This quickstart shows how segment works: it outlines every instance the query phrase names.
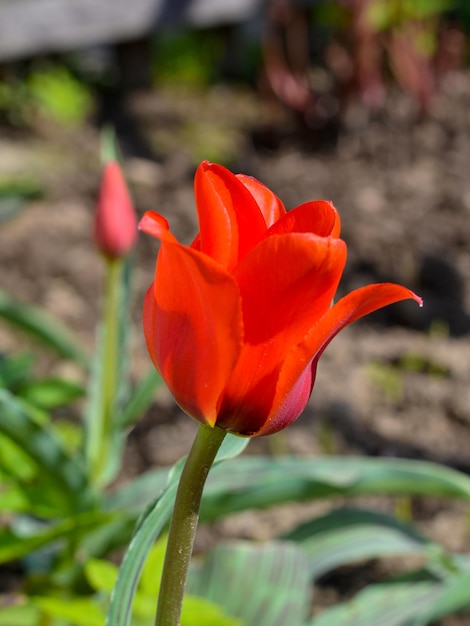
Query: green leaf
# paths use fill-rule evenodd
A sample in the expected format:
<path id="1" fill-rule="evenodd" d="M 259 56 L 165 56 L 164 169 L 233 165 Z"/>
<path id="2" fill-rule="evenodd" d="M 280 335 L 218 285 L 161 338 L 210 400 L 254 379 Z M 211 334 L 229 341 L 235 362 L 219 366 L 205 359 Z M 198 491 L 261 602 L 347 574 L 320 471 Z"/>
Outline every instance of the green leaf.
<path id="1" fill-rule="evenodd" d="M 40 615 L 38 609 L 32 605 L 23 598 L 19 598 L 18 603 L 12 604 L 12 597 L 5 598 L 5 603 L 0 595 L 0 626 L 31 626 L 39 623 Z"/>
<path id="2" fill-rule="evenodd" d="M 424 582 L 415 584 L 403 583 L 383 584 L 370 586 L 355 596 L 351 601 L 324 611 L 316 618 L 304 626 L 379 626 L 408 626 L 409 622 L 421 612 L 426 611 L 439 592 L 440 584 L 431 582 Z"/>
<path id="3" fill-rule="evenodd" d="M 190 595 L 186 595 L 183 601 L 181 620 L 181 626 L 244 626 L 242 622 L 234 617 L 226 615 L 222 609 L 217 605 L 205 599 Z"/>
<path id="4" fill-rule="evenodd" d="M 441 591 L 427 609 L 422 611 L 409 626 L 423 626 L 463 609 L 468 609 L 470 605 L 469 588 L 470 590 L 470 571 L 463 571 L 454 576 L 449 576 L 441 586 Z"/>
<path id="5" fill-rule="evenodd" d="M 72 126 L 84 121 L 92 107 L 92 99 L 87 87 L 74 76 L 65 66 L 55 65 L 35 71 L 28 76 L 28 87 L 32 98 L 44 114 L 65 125 Z"/>
<path id="6" fill-rule="evenodd" d="M 207 555 L 202 567 L 193 572 L 189 584 L 190 591 L 206 598 L 220 605 L 228 614 L 241 618 L 246 626 L 301 626 L 309 612 L 311 601 L 311 589 L 308 563 L 302 551 L 295 544 L 287 542 L 271 542 L 263 544 L 244 542 L 236 542 L 217 546 Z"/>
<path id="7" fill-rule="evenodd" d="M 248 456 L 229 462 L 220 470 L 216 468 L 209 476 L 205 491 L 200 519 L 213 520 L 228 514 L 252 508 L 259 509 L 294 501 L 305 501 L 330 497 L 366 495 L 414 495 L 462 498 L 470 498 L 470 477 L 455 470 L 433 463 L 412 460 L 351 457 L 328 457 L 315 459 L 290 457 L 275 458 Z"/>
<path id="8" fill-rule="evenodd" d="M 138 514 L 151 502 L 158 496 L 167 484 L 170 468 L 152 469 L 140 475 L 139 475 L 106 496 L 104 505 L 107 509 L 112 510 L 118 509 L 128 511 L 134 511 Z"/>
<path id="9" fill-rule="evenodd" d="M 74 360 L 86 368 L 88 365 L 88 358 L 71 336 L 68 330 L 61 325 L 58 320 L 48 315 L 43 311 L 31 305 L 15 300 L 2 290 L 0 290 L 0 317 L 27 333 L 63 358 Z"/>
<path id="10" fill-rule="evenodd" d="M 158 387 L 162 383 L 162 379 L 156 370 L 152 368 L 145 377 L 141 380 L 133 391 L 117 419 L 124 429 L 142 417 L 154 400 L 155 392 Z"/>
<path id="11" fill-rule="evenodd" d="M 170 518 L 176 494 L 179 477 L 184 463 L 180 461 L 175 467 L 168 480 L 168 484 L 154 504 L 150 507 L 138 524 L 135 534 L 129 545 L 121 565 L 117 581 L 111 597 L 111 602 L 106 622 L 106 626 L 129 626 L 131 617 L 133 599 L 144 563 L 152 545 L 167 523 Z"/>
<path id="12" fill-rule="evenodd" d="M 96 528 L 108 522 L 111 516 L 102 512 L 97 511 L 90 513 L 81 513 L 64 519 L 58 522 L 44 526 L 38 531 L 25 534 L 21 534 L 12 530 L 6 530 L 0 531 L 0 564 L 13 560 L 21 558 L 30 553 L 62 539 L 73 539 L 75 543 L 82 537 Z"/>
<path id="13" fill-rule="evenodd" d="M 84 572 L 87 580 L 91 587 L 96 591 L 111 593 L 114 587 L 118 573 L 118 566 L 109 561 L 98 559 L 89 559 L 84 566 Z"/>
<path id="14" fill-rule="evenodd" d="M 84 396 L 84 391 L 81 386 L 66 380 L 55 378 L 50 378 L 42 380 L 26 383 L 19 388 L 18 394 L 27 401 L 39 406 L 44 409 L 49 410 L 65 406 Z"/>
<path id="15" fill-rule="evenodd" d="M 111 603 L 106 622 L 107 626 L 127 626 L 130 622 L 133 599 L 146 558 L 152 546 L 161 532 L 165 527 L 171 516 L 179 478 L 186 459 L 181 459 L 172 469 L 168 477 L 167 485 L 158 498 L 143 515 L 137 526 L 134 536 L 129 545 L 119 571 L 118 579 L 111 598 Z M 248 444 L 250 440 L 227 435 L 215 460 L 215 464 L 219 463 L 239 454 Z"/>
<path id="16" fill-rule="evenodd" d="M 54 618 L 60 618 L 75 626 L 103 626 L 105 615 L 103 609 L 95 602 L 90 598 L 71 598 L 65 599 L 50 597 L 40 597 L 36 596 L 31 599 L 32 604 L 36 606 L 40 609 L 47 615 Z"/>
<path id="17" fill-rule="evenodd" d="M 3 474 L 7 477 L 7 482 L 11 482 L 8 478 L 15 480 L 21 483 L 31 482 L 38 473 L 39 469 L 37 462 L 33 461 L 23 449 L 20 444 L 16 443 L 8 436 L 0 432 L 0 467 Z"/>
<path id="18" fill-rule="evenodd" d="M 135 597 L 133 616 L 135 623 L 141 623 L 150 624 L 155 614 L 159 583 L 161 577 L 166 547 L 166 537 L 156 542 L 149 553 Z M 242 626 L 240 621 L 225 614 L 219 606 L 203 598 L 186 595 L 184 601 L 181 619 L 181 626 L 230 626 Z M 104 593 L 106 597 L 110 594 L 114 586 L 118 573 L 118 566 L 105 560 L 91 559 L 84 565 L 86 579 L 94 590 Z M 101 622 L 104 623 L 104 614 Z"/>
<path id="19" fill-rule="evenodd" d="M 27 381 L 31 378 L 31 373 L 33 362 L 33 358 L 31 354 L 8 355 L 0 354 L 0 387 L 5 387 L 13 392 L 18 385 Z"/>
<path id="20" fill-rule="evenodd" d="M 30 512 L 29 501 L 25 493 L 15 484 L 2 483 L 0 493 L 0 509 L 3 514 L 11 513 Z"/>
<path id="21" fill-rule="evenodd" d="M 55 434 L 51 426 L 38 424 L 18 401 L 9 392 L 0 389 L 0 431 L 18 445 L 27 456 L 35 462 L 50 485 L 53 495 L 60 497 L 57 505 L 63 507 L 62 513 L 84 510 L 94 505 L 96 501 L 96 495 L 92 489 L 82 466 L 77 459 L 71 456 Z"/>
<path id="22" fill-rule="evenodd" d="M 283 539 L 299 542 L 310 563 L 310 572 L 315 580 L 334 568 L 357 561 L 381 557 L 414 554 L 426 555 L 432 543 L 420 535 L 412 526 L 404 524 L 385 514 L 366 510 L 343 508 L 302 524 L 290 532 L 284 535 Z"/>
<path id="23" fill-rule="evenodd" d="M 401 582 L 394 582 L 372 585 L 356 595 L 352 600 L 330 609 L 325 610 L 321 615 L 304 626 L 378 626 L 424 626 L 454 612 L 470 607 L 470 599 L 468 591 L 470 587 L 470 572 L 466 571 L 454 576 L 450 576 L 441 581 Z"/>
<path id="24" fill-rule="evenodd" d="M 162 575 L 166 549 L 167 541 L 167 537 L 164 536 L 159 538 L 157 542 L 152 547 L 148 555 L 144 566 L 139 584 L 139 591 L 144 595 L 151 597 L 154 603 L 154 609 L 155 609 L 158 592 Z"/>
<path id="25" fill-rule="evenodd" d="M 156 499 L 166 485 L 171 469 L 165 468 L 148 471 L 136 477 L 126 484 L 107 496 L 105 503 L 105 507 L 110 510 L 121 509 L 127 512 L 134 510 L 140 513 L 143 508 Z M 213 472 L 218 472 L 217 463 L 238 455 L 246 448 L 250 440 L 233 435 L 227 434 L 218 452 L 215 465 L 212 469 L 209 478 Z M 230 484 L 229 477 L 226 477 L 227 484 Z M 222 478 L 226 475 L 222 471 Z"/>
<path id="26" fill-rule="evenodd" d="M 331 457 L 311 459 L 287 457 L 277 458 L 245 456 L 212 468 L 205 487 L 201 510 L 201 521 L 214 521 L 223 516 L 248 509 L 262 509 L 285 503 L 333 497 L 349 497 L 361 495 L 414 495 L 461 498 L 470 498 L 470 478 L 466 475 L 440 465 L 419 461 L 395 459 Z M 119 510 L 131 517 L 136 515 L 162 491 L 168 478 L 169 469 L 150 470 L 108 496 L 105 505 L 108 510 Z M 246 439 L 227 436 L 223 446 L 243 446 L 247 443 Z"/>

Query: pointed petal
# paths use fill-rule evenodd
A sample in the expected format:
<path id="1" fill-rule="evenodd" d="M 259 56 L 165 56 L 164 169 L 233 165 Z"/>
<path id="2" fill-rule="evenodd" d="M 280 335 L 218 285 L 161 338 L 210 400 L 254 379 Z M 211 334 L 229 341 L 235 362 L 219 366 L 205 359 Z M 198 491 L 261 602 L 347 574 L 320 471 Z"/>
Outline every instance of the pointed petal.
<path id="1" fill-rule="evenodd" d="M 269 227 L 283 217 L 286 213 L 286 209 L 281 201 L 271 190 L 254 178 L 243 174 L 238 174 L 236 176 L 250 192 L 256 201 L 264 218 L 267 227 Z"/>
<path id="2" fill-rule="evenodd" d="M 324 237 L 332 236 L 339 237 L 340 233 L 340 220 L 339 215 L 334 206 L 330 201 L 318 200 L 302 204 L 288 212 L 283 218 L 271 226 L 267 235 L 276 234 L 280 234 L 292 232 L 309 232 Z"/>
<path id="3" fill-rule="evenodd" d="M 147 211 L 139 222 L 138 229 L 164 241 L 177 243 L 176 238 L 169 232 L 169 225 L 166 219 L 161 215 L 152 211 Z"/>
<path id="4" fill-rule="evenodd" d="M 326 312 L 312 327 L 301 342 L 289 351 L 281 370 L 276 391 L 271 418 L 266 423 L 258 434 L 268 434 L 276 431 L 284 427 L 286 423 L 279 423 L 279 418 L 283 412 L 283 405 L 291 390 L 297 383 L 299 377 L 304 376 L 308 367 L 316 368 L 316 363 L 327 346 L 331 341 L 343 328 L 362 317 L 385 306 L 406 299 L 413 299 L 422 306 L 421 298 L 408 289 L 399 285 L 388 283 L 382 283 L 367 286 L 356 290 L 345 296 Z"/>
<path id="5" fill-rule="evenodd" d="M 240 264 L 233 273 L 239 285 L 242 299 L 244 330 L 244 346 L 236 367 L 228 383 L 222 404 L 218 424 L 225 428 L 229 424 L 242 433 L 256 432 L 270 414 L 279 371 L 291 347 L 299 343 L 312 326 L 313 321 L 322 317 L 329 308 L 342 273 L 346 257 L 346 246 L 341 240 L 300 233 L 294 233 L 289 235 L 273 236 L 260 243 Z"/>
<path id="6" fill-rule="evenodd" d="M 218 400 L 238 358 L 242 341 L 242 321 L 239 291 L 235 281 L 210 258 L 190 248 L 163 240 L 158 258 L 153 289 L 147 294 L 144 306 L 144 332 L 150 356 L 179 404 L 189 415 L 203 423 L 215 424 Z"/>
<path id="7" fill-rule="evenodd" d="M 274 413 L 269 417 L 262 426 L 255 434 L 257 436 L 263 436 L 275 433 L 285 428 L 299 417 L 305 408 L 310 397 L 315 380 L 317 365 L 317 360 L 313 364 L 309 364 L 304 370 L 292 388 L 287 394 L 280 405 L 276 409 Z"/>
<path id="8" fill-rule="evenodd" d="M 224 267 L 232 269 L 245 254 L 266 235 L 266 226 L 260 210 L 252 195 L 241 181 L 227 169 L 219 165 L 202 162 L 197 170 L 195 177 L 195 193 L 200 229 L 200 249 Z"/>

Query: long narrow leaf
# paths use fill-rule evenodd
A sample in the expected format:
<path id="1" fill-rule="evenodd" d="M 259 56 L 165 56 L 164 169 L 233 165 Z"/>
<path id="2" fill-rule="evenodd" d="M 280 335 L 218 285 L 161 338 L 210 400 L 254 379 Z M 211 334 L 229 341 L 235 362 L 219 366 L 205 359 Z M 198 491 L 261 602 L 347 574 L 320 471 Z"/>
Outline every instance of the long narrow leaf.
<path id="1" fill-rule="evenodd" d="M 415 554 L 425 557 L 432 543 L 417 532 L 412 526 L 404 524 L 385 514 L 367 510 L 343 508 L 314 519 L 301 525 L 292 531 L 284 535 L 283 539 L 299 542 L 310 563 L 310 574 L 316 579 L 335 568 L 357 561 L 388 556 Z"/>
<path id="2" fill-rule="evenodd" d="M 161 384 L 162 380 L 160 376 L 153 367 L 142 380 L 141 379 L 123 408 L 118 420 L 123 428 L 131 425 L 145 413 L 153 401 L 157 387 Z"/>
<path id="3" fill-rule="evenodd" d="M 411 620 L 422 612 L 427 610 L 430 605 L 435 599 L 440 590 L 440 583 L 423 582 L 411 585 L 407 583 L 385 584 L 370 586 L 355 596 L 351 601 L 326 610 L 318 617 L 309 622 L 304 626 L 407 626 Z"/>
<path id="4" fill-rule="evenodd" d="M 95 496 L 82 466 L 66 449 L 59 440 L 50 426 L 37 423 L 17 400 L 7 390 L 0 390 L 0 431 L 21 447 L 22 451 L 26 454 L 36 463 L 51 485 L 51 489 L 59 493 L 65 509 L 62 513 L 89 509 L 95 503 Z"/>
<path id="5" fill-rule="evenodd" d="M 463 609 L 470 609 L 470 571 L 463 571 L 454 576 L 449 576 L 445 582 L 441 586 L 441 591 L 433 601 L 423 613 L 418 615 L 415 619 L 409 626 L 423 626 Z"/>
<path id="6" fill-rule="evenodd" d="M 407 495 L 464 498 L 470 498 L 470 477 L 451 469 L 427 462 L 396 459 L 332 457 L 315 459 L 286 457 L 273 459 L 266 457 L 245 456 L 212 468 L 205 488 L 201 511 L 201 521 L 214 521 L 224 515 L 250 509 L 262 509 L 294 501 L 308 501 L 318 499 L 367 495 Z M 126 530 L 143 510 L 162 490 L 168 479 L 169 469 L 160 469 L 147 472 L 108 496 L 105 506 L 111 510 L 120 510 L 126 514 L 126 522 L 120 525 L 116 537 L 117 543 L 126 536 Z M 105 544 L 119 545 L 113 542 L 112 533 L 105 533 Z M 228 440 L 245 446 L 245 440 L 233 438 Z M 103 553 L 98 549 L 97 556 Z"/>
<path id="7" fill-rule="evenodd" d="M 454 576 L 448 576 L 446 580 L 398 583 L 384 583 L 371 586 L 359 593 L 350 601 L 330 609 L 325 610 L 319 617 L 309 622 L 304 626 L 364 626 L 426 626 L 440 618 L 460 610 L 470 607 L 470 597 L 468 591 L 470 587 L 470 572 L 466 571 Z"/>
<path id="8" fill-rule="evenodd" d="M 69 331 L 60 324 L 57 319 L 51 317 L 45 312 L 29 304 L 15 300 L 2 290 L 0 290 L 0 317 L 27 333 L 63 358 L 73 360 L 88 368 L 88 358 L 72 337 Z"/>
<path id="9" fill-rule="evenodd" d="M 437 464 L 412 460 L 350 457 L 304 458 L 288 457 L 274 458 L 248 456 L 234 461 L 229 461 L 222 471 L 216 469 L 209 477 L 201 514 L 202 519 L 213 520 L 220 516 L 222 501 L 224 515 L 252 508 L 261 509 L 288 502 L 295 502 L 339 496 L 376 495 L 414 495 L 470 499 L 470 477 L 462 473 Z"/>
<path id="10" fill-rule="evenodd" d="M 98 511 L 87 513 L 81 513 L 67 518 L 56 523 L 47 525 L 36 532 L 26 535 L 10 530 L 5 530 L 0 533 L 0 564 L 21 558 L 32 552 L 61 539 L 66 539 L 73 536 L 74 542 L 87 533 L 109 521 L 111 516 L 109 513 L 105 513 Z"/>
<path id="11" fill-rule="evenodd" d="M 258 544 L 246 542 L 234 542 L 216 546 L 206 558 L 203 566 L 192 572 L 188 586 L 190 593 L 195 593 L 218 604 L 229 614 L 242 619 L 244 626 L 302 626 L 309 611 L 311 590 L 308 563 L 302 551 L 291 542 L 272 542 L 264 544 Z"/>
<path id="12" fill-rule="evenodd" d="M 205 489 L 200 519 L 211 521 L 218 519 L 221 514 L 225 515 L 248 509 L 262 509 L 292 501 L 306 501 L 323 498 L 365 495 L 407 495 L 470 499 L 470 476 L 438 464 L 414 460 L 348 457 L 307 458 L 289 457 L 273 458 L 261 456 L 246 456 L 229 462 L 222 467 L 214 467 L 209 476 Z M 156 485 L 162 485 L 169 470 L 150 470 L 108 497 L 110 508 L 140 509 L 155 497 Z"/>

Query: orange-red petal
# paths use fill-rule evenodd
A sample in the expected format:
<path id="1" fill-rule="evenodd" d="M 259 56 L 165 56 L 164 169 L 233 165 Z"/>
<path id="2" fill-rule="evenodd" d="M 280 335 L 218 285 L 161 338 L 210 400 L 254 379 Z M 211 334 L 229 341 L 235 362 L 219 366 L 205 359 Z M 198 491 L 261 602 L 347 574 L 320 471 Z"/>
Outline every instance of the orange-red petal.
<path id="1" fill-rule="evenodd" d="M 232 269 L 245 254 L 266 235 L 266 225 L 262 214 L 256 200 L 244 184 L 233 174 L 223 166 L 202 162 L 196 171 L 195 180 L 195 193 L 200 229 L 199 242 L 200 250 L 228 269 Z"/>
<path id="2" fill-rule="evenodd" d="M 330 201 L 318 200 L 304 203 L 291 210 L 281 219 L 271 226 L 267 235 L 295 232 L 302 232 L 315 234 L 324 237 L 339 237 L 340 233 L 340 217 L 334 206 Z"/>
<path id="3" fill-rule="evenodd" d="M 271 190 L 254 178 L 243 174 L 237 174 L 236 176 L 250 192 L 256 201 L 264 218 L 267 227 L 271 226 L 286 214 L 286 210 L 282 202 Z"/>
<path id="4" fill-rule="evenodd" d="M 180 406 L 191 416 L 201 422 L 212 425 L 216 422 L 218 400 L 234 367 L 241 349 L 242 339 L 242 318 L 239 292 L 236 282 L 215 262 L 204 254 L 179 244 L 163 240 L 158 257 L 153 288 L 147 295 L 144 307 L 144 332 L 151 357 Z"/>
<path id="5" fill-rule="evenodd" d="M 169 230 L 169 225 L 167 220 L 161 215 L 152 211 L 146 211 L 139 223 L 138 228 L 143 231 L 163 241 L 177 243 L 176 239 Z"/>
<path id="6" fill-rule="evenodd" d="M 346 257 L 346 246 L 342 240 L 331 238 L 324 238 L 302 233 L 270 237 L 262 242 L 244 258 L 234 272 L 241 293 L 244 325 L 244 344 L 239 360 L 225 391 L 218 424 L 241 433 L 256 432 L 270 413 L 276 387 L 278 373 L 291 346 L 299 343 L 317 319 L 325 314 L 329 307 L 342 273 Z"/>
<path id="7" fill-rule="evenodd" d="M 283 404 L 300 377 L 304 375 L 308 367 L 313 367 L 314 372 L 318 360 L 326 347 L 337 334 L 348 325 L 362 317 L 387 305 L 406 299 L 413 299 L 421 305 L 423 301 L 410 290 L 399 285 L 388 283 L 382 283 L 365 286 L 352 292 L 341 299 L 322 316 L 312 327 L 302 340 L 288 352 L 280 372 L 274 401 L 271 416 L 257 433 L 259 435 L 271 434 L 287 426 Z"/>

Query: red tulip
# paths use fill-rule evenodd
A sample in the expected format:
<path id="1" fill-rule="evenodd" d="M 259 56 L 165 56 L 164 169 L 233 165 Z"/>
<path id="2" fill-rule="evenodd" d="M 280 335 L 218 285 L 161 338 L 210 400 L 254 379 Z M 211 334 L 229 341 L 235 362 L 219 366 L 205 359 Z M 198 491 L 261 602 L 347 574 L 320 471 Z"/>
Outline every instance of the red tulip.
<path id="1" fill-rule="evenodd" d="M 191 246 L 181 245 L 170 232 L 167 221 L 157 213 L 147 211 L 138 227 L 161 240 L 153 283 L 146 294 L 143 312 L 144 331 L 150 357 L 183 410 L 199 422 L 245 436 L 267 435 L 283 429 L 300 415 L 311 394 L 318 360 L 327 345 L 342 328 L 370 312 L 397 301 L 412 298 L 421 304 L 421 299 L 408 289 L 389 283 L 370 285 L 354 291 L 331 306 L 346 261 L 346 244 L 339 238 L 340 219 L 332 203 L 324 201 L 307 202 L 287 212 L 279 199 L 261 183 L 245 175 L 234 175 L 222 166 L 203 162 L 195 174 L 195 193 L 200 232 Z"/>
<path id="2" fill-rule="evenodd" d="M 107 257 L 111 259 L 116 259 L 124 257 L 129 254 L 136 241 L 137 235 L 137 219 L 121 169 L 116 162 L 110 161 L 104 167 L 95 216 L 94 231 L 95 242 L 99 250 Z"/>

